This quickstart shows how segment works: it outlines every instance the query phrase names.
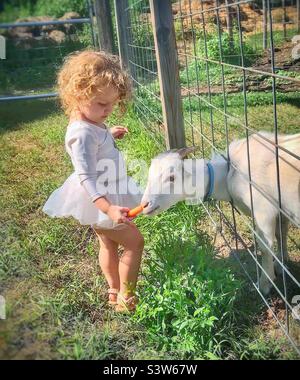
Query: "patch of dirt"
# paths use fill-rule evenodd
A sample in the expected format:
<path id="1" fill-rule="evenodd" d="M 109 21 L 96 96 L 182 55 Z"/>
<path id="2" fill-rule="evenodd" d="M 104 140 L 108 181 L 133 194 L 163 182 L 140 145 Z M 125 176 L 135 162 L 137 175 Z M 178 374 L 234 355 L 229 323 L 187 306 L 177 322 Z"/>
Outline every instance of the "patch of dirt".
<path id="1" fill-rule="evenodd" d="M 276 70 L 282 70 L 291 72 L 300 73 L 300 58 L 294 59 L 292 56 L 292 51 L 295 45 L 291 42 L 285 42 L 280 48 L 276 48 L 275 51 L 274 59 L 276 66 Z M 246 75 L 246 83 L 247 91 L 257 92 L 272 91 L 272 83 L 269 75 L 247 72 Z M 205 85 L 200 85 L 198 90 L 197 86 L 189 89 L 185 88 L 180 89 L 182 97 L 185 97 L 189 95 L 198 95 L 196 94 L 204 95 L 209 93 L 213 94 L 223 94 L 222 84 L 213 84 L 209 87 Z M 276 84 L 277 91 L 285 93 L 292 92 L 296 92 L 300 90 L 300 77 L 296 78 L 288 77 L 287 75 L 286 79 L 277 79 Z M 268 73 L 272 72 L 271 65 L 270 51 L 268 49 L 257 61 L 252 67 L 253 69 Z M 243 85 L 241 81 L 241 76 L 236 77 L 236 84 L 225 84 L 225 93 L 238 93 L 243 91 Z M 234 78 L 230 81 L 234 83 Z"/>
<path id="2" fill-rule="evenodd" d="M 212 23 L 217 24 L 216 12 L 215 7 L 215 0 L 208 0 L 200 2 L 197 0 L 183 0 L 183 1 L 175 3 L 172 6 L 174 17 L 183 17 L 183 23 L 184 27 L 189 28 L 191 21 L 191 16 L 194 24 L 202 24 L 202 16 L 201 11 L 204 10 L 204 18 L 206 23 Z M 256 22 L 253 21 L 260 17 L 261 17 L 262 13 L 260 9 L 254 4 L 240 4 L 240 16 L 242 21 L 247 22 L 247 25 L 249 25 L 249 31 L 252 30 Z M 227 9 L 223 8 L 220 8 L 218 13 L 220 22 L 222 28 L 227 28 Z M 230 14 L 233 18 L 237 18 L 237 12 L 236 7 L 230 7 Z"/>
<path id="3" fill-rule="evenodd" d="M 191 32 L 191 18 L 195 28 L 202 28 L 202 22 L 203 20 L 201 11 L 203 10 L 204 18 L 207 32 L 215 30 L 215 26 L 217 25 L 217 17 L 214 0 L 207 0 L 200 2 L 197 0 L 183 0 L 172 5 L 173 13 L 175 19 L 180 17 L 183 21 L 184 33 L 187 34 Z M 262 10 L 254 2 L 249 4 L 240 4 L 240 18 L 243 31 L 247 33 L 260 32 L 263 30 L 263 14 Z M 280 7 L 272 10 L 273 30 L 283 30 L 283 9 Z M 286 27 L 288 29 L 297 21 L 297 11 L 296 6 L 287 6 L 285 15 Z M 227 18 L 228 16 L 227 9 L 221 7 L 218 12 L 219 16 L 220 26 L 222 30 L 227 30 Z M 237 8 L 233 6 L 229 8 L 230 15 L 233 19 L 237 19 Z M 221 6 L 225 2 L 221 0 L 220 2 Z"/>
<path id="4" fill-rule="evenodd" d="M 285 335 L 277 321 L 274 316 L 274 314 L 283 326 L 286 326 L 286 314 L 285 305 L 284 301 L 280 298 L 276 297 L 276 298 L 269 299 L 269 305 L 270 307 L 262 312 L 258 319 L 259 324 L 263 329 L 265 331 L 271 335 L 276 338 L 284 337 Z M 300 346 L 300 322 L 293 318 L 293 316 L 289 313 L 288 319 L 289 329 L 289 334 L 297 345 Z"/>
<path id="5" fill-rule="evenodd" d="M 270 307 L 262 313 L 259 317 L 259 321 L 260 325 L 266 328 L 270 329 L 271 326 L 274 329 L 278 328 L 277 322 L 274 317 L 273 312 L 279 320 L 280 322 L 284 324 L 285 316 L 285 305 L 282 299 L 278 298 L 274 298 L 269 301 L 269 303 Z"/>
<path id="6" fill-rule="evenodd" d="M 180 32 L 177 41 L 177 46 L 180 65 L 185 68 L 186 62 L 186 58 L 185 53 L 193 55 L 192 32 L 192 27 L 197 30 L 202 30 L 201 4 L 199 1 L 191 1 L 191 9 L 189 0 L 182 0 L 180 9 L 180 2 L 173 4 L 173 9 L 174 17 L 183 17 L 184 43 Z M 293 58 L 293 50 L 296 45 L 290 41 L 286 41 L 279 47 L 275 47 L 274 58 L 276 70 L 281 70 L 298 73 L 300 72 L 300 58 Z M 263 15 L 261 10 L 253 4 L 240 4 L 241 13 L 242 27 L 245 35 L 251 35 L 262 31 L 263 27 Z M 265 80 L 271 78 L 262 74 L 247 72 L 247 89 L 250 91 L 268 91 L 272 90 L 272 84 L 270 80 L 267 84 Z M 203 8 L 205 12 L 205 24 L 208 33 L 210 30 L 216 34 L 216 29 L 217 21 L 214 8 L 216 3 L 211 0 L 203 2 Z M 267 49 L 251 68 L 268 73 L 272 71 L 270 49 Z M 283 83 L 277 80 L 277 89 L 281 92 L 297 92 L 300 88 L 300 82 L 290 77 Z M 283 32 L 283 22 L 282 24 L 283 11 L 280 7 L 272 10 L 273 20 L 273 31 L 279 30 Z M 286 7 L 286 13 L 287 29 L 294 27 L 297 19 L 297 11 L 295 6 Z M 234 93 L 241 92 L 243 88 L 241 83 L 226 85 L 226 93 Z M 219 13 L 222 30 L 227 30 L 227 11 L 224 9 L 220 9 Z M 211 86 L 211 94 L 222 94 L 222 89 L 221 84 Z M 201 86 L 198 93 L 201 94 L 207 94 L 209 89 L 205 86 Z M 233 20 L 237 18 L 235 7 L 232 7 L 232 13 Z M 184 89 L 182 95 L 186 97 L 187 93 Z M 193 26 L 191 23 L 191 16 L 193 20 Z M 196 89 L 191 89 L 196 93 Z"/>
<path id="7" fill-rule="evenodd" d="M 293 58 L 293 49 L 295 48 L 295 44 L 289 41 L 285 41 L 280 48 L 275 48 L 274 55 L 274 61 L 277 69 L 291 71 L 296 72 L 300 72 L 300 58 Z M 270 50 L 268 49 L 261 58 L 259 58 L 253 68 L 259 70 L 270 72 L 271 70 L 271 61 Z"/>

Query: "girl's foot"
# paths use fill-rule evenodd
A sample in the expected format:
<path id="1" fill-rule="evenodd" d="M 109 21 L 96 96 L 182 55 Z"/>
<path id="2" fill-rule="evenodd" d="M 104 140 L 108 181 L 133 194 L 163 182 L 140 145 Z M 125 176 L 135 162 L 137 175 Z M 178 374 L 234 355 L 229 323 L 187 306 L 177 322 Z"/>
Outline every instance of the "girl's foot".
<path id="1" fill-rule="evenodd" d="M 126 297 L 120 293 L 118 293 L 117 299 L 117 303 L 115 309 L 118 312 L 122 312 L 126 313 L 130 312 L 134 312 L 138 303 L 138 299 L 136 295 L 126 296 Z"/>
<path id="2" fill-rule="evenodd" d="M 109 288 L 111 289 L 108 289 L 109 299 L 108 304 L 112 306 L 113 306 L 117 305 L 117 301 L 118 289 L 113 288 Z"/>

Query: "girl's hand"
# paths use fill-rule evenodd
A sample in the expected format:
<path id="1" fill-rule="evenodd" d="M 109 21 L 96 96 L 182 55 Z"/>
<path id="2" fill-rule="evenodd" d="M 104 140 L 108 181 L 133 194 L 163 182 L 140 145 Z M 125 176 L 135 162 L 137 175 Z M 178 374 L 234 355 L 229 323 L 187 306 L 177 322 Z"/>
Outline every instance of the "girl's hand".
<path id="1" fill-rule="evenodd" d="M 128 129 L 124 127 L 120 126 L 116 126 L 111 128 L 110 127 L 110 131 L 112 135 L 115 139 L 122 139 L 127 132 L 128 134 Z"/>
<path id="2" fill-rule="evenodd" d="M 113 221 L 119 224 L 120 223 L 124 223 L 130 225 L 134 225 L 131 221 L 131 220 L 126 217 L 126 216 L 130 209 L 126 207 L 122 207 L 115 205 L 110 205 L 108 209 L 107 214 Z"/>

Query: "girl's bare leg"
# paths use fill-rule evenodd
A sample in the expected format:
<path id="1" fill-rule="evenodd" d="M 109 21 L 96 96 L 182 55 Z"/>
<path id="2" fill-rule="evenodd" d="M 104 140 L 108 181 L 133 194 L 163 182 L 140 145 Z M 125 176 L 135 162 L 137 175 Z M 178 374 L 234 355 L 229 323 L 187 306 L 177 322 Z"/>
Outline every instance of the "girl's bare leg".
<path id="1" fill-rule="evenodd" d="M 103 235 L 108 239 L 124 247 L 124 252 L 119 261 L 118 268 L 120 283 L 120 293 L 127 298 L 134 294 L 140 266 L 142 253 L 144 246 L 144 241 L 143 237 L 138 229 L 135 225 L 124 225 L 124 228 L 117 230 L 96 230 L 97 234 L 101 236 L 101 240 Z"/>
<path id="2" fill-rule="evenodd" d="M 118 248 L 118 244 L 104 235 L 106 234 L 99 233 L 99 230 L 95 230 L 99 240 L 100 245 L 99 256 L 99 264 L 102 271 L 110 288 L 120 290 L 120 284 L 119 271 L 118 269 L 119 265 Z M 109 294 L 109 301 L 116 301 L 117 296 L 113 294 Z"/>

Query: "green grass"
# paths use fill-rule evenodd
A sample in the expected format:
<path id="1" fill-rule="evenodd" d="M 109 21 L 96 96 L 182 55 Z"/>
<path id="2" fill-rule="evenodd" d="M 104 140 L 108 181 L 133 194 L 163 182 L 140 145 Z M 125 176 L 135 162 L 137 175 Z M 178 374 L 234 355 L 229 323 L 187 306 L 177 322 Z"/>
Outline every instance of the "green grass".
<path id="1" fill-rule="evenodd" d="M 0 293 L 6 297 L 8 319 L 0 322 L 0 358 L 79 359 L 119 359 L 184 358 L 290 358 L 294 355 L 284 341 L 276 341 L 258 327 L 257 316 L 261 314 L 262 306 L 254 293 L 246 306 L 240 301 L 249 293 L 248 287 L 229 261 L 216 259 L 214 251 L 208 239 L 197 232 L 197 223 L 203 216 L 202 208 L 181 204 L 152 219 L 140 217 L 137 222 L 147 242 L 138 287 L 141 302 L 134 316 L 117 316 L 107 305 L 106 285 L 97 263 L 97 242 L 89 228 L 80 226 L 73 220 L 50 219 L 40 211 L 50 192 L 60 185 L 72 170 L 70 161 L 64 151 L 63 143 L 66 121 L 54 100 L 18 103 L 23 113 L 15 112 L 16 104 L 1 105 L 1 220 Z M 121 118 L 116 113 L 110 120 L 128 126 L 130 133 L 120 145 L 128 160 L 144 158 L 148 163 L 160 150 L 139 121 L 133 110 Z M 131 168 L 131 172 L 139 181 L 144 177 L 138 169 Z"/>

